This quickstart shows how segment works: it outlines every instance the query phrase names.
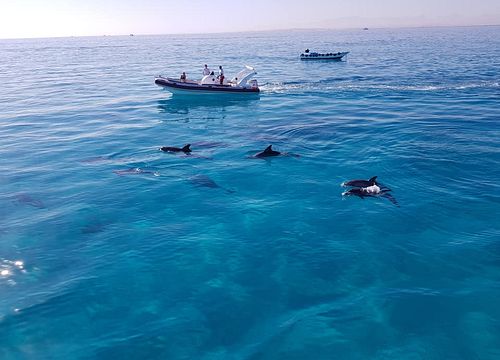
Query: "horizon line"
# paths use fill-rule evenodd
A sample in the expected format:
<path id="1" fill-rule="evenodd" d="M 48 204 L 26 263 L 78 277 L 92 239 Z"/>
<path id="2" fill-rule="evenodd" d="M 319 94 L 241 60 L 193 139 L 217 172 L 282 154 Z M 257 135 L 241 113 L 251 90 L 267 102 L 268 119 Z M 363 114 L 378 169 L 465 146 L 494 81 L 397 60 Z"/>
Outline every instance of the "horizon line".
<path id="1" fill-rule="evenodd" d="M 124 34 L 114 34 L 110 35 L 106 34 L 98 35 L 68 35 L 64 36 L 26 37 L 18 37 L 4 38 L 0 37 L 0 40 L 26 40 L 43 39 L 72 38 L 95 37 L 107 37 L 140 36 L 164 36 L 177 35 L 181 36 L 200 35 L 217 35 L 228 34 L 251 33 L 263 33 L 287 31 L 328 31 L 359 30 L 364 30 L 364 27 L 341 27 L 337 28 L 317 27 L 308 27 L 306 28 L 290 28 L 274 29 L 252 30 L 213 32 L 174 33 L 148 33 L 144 34 L 140 33 L 138 34 L 134 33 Z M 397 26 L 375 27 L 371 27 L 366 29 L 380 30 L 389 29 L 414 29 L 437 28 L 452 28 L 475 27 L 491 27 L 500 26 L 500 22 L 499 24 L 482 24 L 460 25 L 433 25 L 411 26 Z"/>

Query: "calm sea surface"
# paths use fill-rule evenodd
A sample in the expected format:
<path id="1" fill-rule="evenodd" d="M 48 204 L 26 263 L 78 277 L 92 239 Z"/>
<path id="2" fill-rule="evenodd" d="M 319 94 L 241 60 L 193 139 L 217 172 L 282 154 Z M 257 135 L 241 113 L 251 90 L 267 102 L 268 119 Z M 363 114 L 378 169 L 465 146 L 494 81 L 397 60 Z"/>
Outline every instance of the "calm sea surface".
<path id="1" fill-rule="evenodd" d="M 305 31 L 187 36 L 141 36 L 0 40 L 0 359 L 500 359 L 500 27 L 352 31 Z M 199 76 L 205 62 L 213 69 L 222 64 L 229 76 L 246 64 L 256 66 L 262 90 L 260 97 L 176 97 L 152 84 L 155 74 Z M 393 191 L 400 207 L 383 198 L 342 198 L 342 181 L 376 176 Z M 346 62 L 301 62 L 297 57 L 306 47 L 319 51 L 350 51 Z M 278 151 L 299 155 L 262 160 L 250 157 L 270 144 Z M 180 146 L 191 142 L 193 155 L 160 153 L 159 146 Z"/>

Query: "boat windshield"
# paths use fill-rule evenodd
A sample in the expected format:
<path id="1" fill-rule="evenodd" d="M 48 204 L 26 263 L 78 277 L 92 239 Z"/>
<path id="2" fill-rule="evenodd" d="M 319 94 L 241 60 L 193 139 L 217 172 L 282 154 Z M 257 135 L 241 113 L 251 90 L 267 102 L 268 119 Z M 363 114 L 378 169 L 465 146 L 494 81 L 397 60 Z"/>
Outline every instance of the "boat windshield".
<path id="1" fill-rule="evenodd" d="M 232 80 L 232 82 L 237 83 L 239 86 L 243 82 L 247 80 L 252 76 L 256 74 L 257 74 L 254 68 L 249 66 L 245 66 L 245 68 L 236 74 Z"/>

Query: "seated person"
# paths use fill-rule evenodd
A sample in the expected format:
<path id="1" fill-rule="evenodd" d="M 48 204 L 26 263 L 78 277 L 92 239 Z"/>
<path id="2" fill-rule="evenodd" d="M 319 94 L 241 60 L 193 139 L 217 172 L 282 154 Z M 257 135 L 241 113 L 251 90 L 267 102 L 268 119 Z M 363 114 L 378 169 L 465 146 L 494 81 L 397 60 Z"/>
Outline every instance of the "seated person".
<path id="1" fill-rule="evenodd" d="M 185 72 L 183 72 L 180 77 L 180 79 L 182 82 L 186 82 L 186 76 Z"/>
<path id="2" fill-rule="evenodd" d="M 206 63 L 203 70 L 203 76 L 210 75 L 210 70 L 207 65 Z"/>

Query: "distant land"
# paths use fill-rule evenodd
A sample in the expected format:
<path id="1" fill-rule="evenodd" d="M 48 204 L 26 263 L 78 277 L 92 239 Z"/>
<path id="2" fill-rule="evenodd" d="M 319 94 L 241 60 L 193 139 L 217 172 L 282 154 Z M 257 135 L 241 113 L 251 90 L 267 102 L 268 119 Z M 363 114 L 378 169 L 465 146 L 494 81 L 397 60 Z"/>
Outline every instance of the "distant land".
<path id="1" fill-rule="evenodd" d="M 134 33 L 112 34 L 84 35 L 51 36 L 29 37 L 20 37 L 4 38 L 0 37 L 0 40 L 33 39 L 60 38 L 93 37 L 128 36 L 126 37 L 143 36 L 169 36 L 167 35 L 187 36 L 191 35 L 196 36 L 210 35 L 233 34 L 258 33 L 289 32 L 340 31 L 347 31 L 358 30 L 362 31 L 371 30 L 396 29 L 404 29 L 447 28 L 465 28 L 469 27 L 473 28 L 482 27 L 493 27 L 500 26 L 500 22 L 499 24 L 458 25 L 438 25 L 416 26 L 369 26 L 355 27 L 333 28 L 324 27 L 306 28 L 293 28 L 273 29 L 257 30 L 235 31 L 217 32 L 187 33 Z"/>

